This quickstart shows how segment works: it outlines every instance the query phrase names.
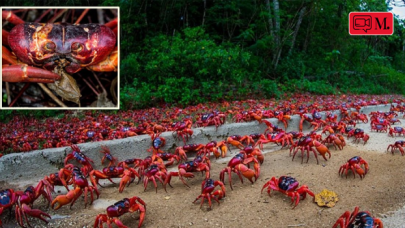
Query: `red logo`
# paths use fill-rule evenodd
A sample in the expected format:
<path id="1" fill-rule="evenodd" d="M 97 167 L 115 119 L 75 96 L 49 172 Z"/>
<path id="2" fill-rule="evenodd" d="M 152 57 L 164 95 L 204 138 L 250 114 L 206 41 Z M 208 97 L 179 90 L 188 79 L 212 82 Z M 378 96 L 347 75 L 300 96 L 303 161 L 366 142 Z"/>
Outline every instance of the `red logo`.
<path id="1" fill-rule="evenodd" d="M 394 31 L 394 23 L 393 14 L 390 12 L 351 12 L 349 15 L 349 34 L 352 35 L 392 35 Z"/>

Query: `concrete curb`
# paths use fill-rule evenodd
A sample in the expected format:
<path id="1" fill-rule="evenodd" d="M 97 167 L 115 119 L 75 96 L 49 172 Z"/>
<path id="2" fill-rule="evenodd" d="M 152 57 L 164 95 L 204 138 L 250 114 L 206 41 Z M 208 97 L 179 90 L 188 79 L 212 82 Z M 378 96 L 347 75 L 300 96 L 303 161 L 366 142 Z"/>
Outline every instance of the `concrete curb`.
<path id="1" fill-rule="evenodd" d="M 18 181 L 38 180 L 50 174 L 58 171 L 63 165 L 64 158 L 71 152 L 70 146 L 62 148 L 56 148 L 34 151 L 26 153 L 15 153 L 4 156 L 0 158 L 0 183 L 7 182 L 12 183 Z M 94 169 L 102 169 L 101 161 L 102 155 L 99 151 L 101 150 L 101 145 L 105 145 L 109 147 L 113 155 L 120 160 L 124 160 L 130 158 L 143 158 L 151 154 L 146 151 L 151 145 L 151 138 L 147 135 L 142 135 L 123 139 L 107 141 L 86 143 L 78 145 L 82 152 L 94 160 Z M 223 140 L 232 135 L 247 135 L 255 133 L 262 133 L 266 128 L 265 123 L 259 124 L 257 121 L 245 123 L 234 123 L 222 125 L 217 130 L 215 127 L 193 128 L 194 133 L 187 143 L 205 144 L 212 140 L 219 141 Z M 166 139 L 166 146 L 162 148 L 165 151 L 172 151 L 178 146 L 182 146 L 183 142 L 174 138 L 172 132 L 165 132 L 160 135 Z M 361 112 L 368 114 L 374 111 L 389 111 L 391 104 L 386 105 L 368 106 L 362 108 Z M 298 131 L 300 119 L 299 115 L 294 115 L 289 122 L 287 131 Z M 275 125 L 283 126 L 277 119 L 268 119 Z M 310 124 L 304 123 L 304 129 L 308 129 Z M 334 111 L 339 117 L 340 111 Z"/>

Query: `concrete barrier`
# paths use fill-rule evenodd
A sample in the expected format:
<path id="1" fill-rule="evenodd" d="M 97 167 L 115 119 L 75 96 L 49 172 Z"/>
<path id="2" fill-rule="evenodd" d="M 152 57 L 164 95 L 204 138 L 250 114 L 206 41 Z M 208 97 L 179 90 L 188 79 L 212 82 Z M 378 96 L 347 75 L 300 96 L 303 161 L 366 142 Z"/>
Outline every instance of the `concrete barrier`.
<path id="1" fill-rule="evenodd" d="M 29 181 L 35 182 L 45 176 L 58 171 L 62 167 L 66 155 L 72 151 L 69 146 L 64 148 L 57 148 L 33 151 L 26 153 L 16 153 L 5 155 L 0 158 L 0 189 L 4 182 Z M 78 145 L 82 152 L 89 157 L 94 160 L 94 169 L 102 169 L 101 161 L 102 155 L 100 152 L 102 144 L 110 148 L 112 154 L 120 160 L 124 160 L 130 158 L 143 158 L 151 154 L 146 151 L 151 147 L 151 140 L 149 135 L 142 135 L 123 139 L 107 141 L 86 143 Z M 259 124 L 257 121 L 245 123 L 232 123 L 223 125 L 216 129 L 215 126 L 202 128 L 193 128 L 194 133 L 187 143 L 205 144 L 213 140 L 218 141 L 225 140 L 228 136 L 235 135 L 247 135 L 255 133 L 262 133 L 266 128 L 265 123 Z M 183 141 L 175 139 L 172 132 L 165 132 L 160 135 L 166 139 L 166 144 L 162 149 L 165 151 L 174 151 L 175 147 L 183 145 Z M 374 111 L 389 111 L 391 104 L 386 105 L 368 106 L 362 108 L 361 112 L 367 114 Z M 294 115 L 289 122 L 287 131 L 298 131 L 300 119 L 300 115 Z M 267 119 L 272 123 L 281 127 L 285 127 L 276 119 Z M 309 124 L 304 122 L 304 129 L 309 129 Z M 332 111 L 340 116 L 340 111 Z M 325 114 L 323 112 L 323 119 Z"/>

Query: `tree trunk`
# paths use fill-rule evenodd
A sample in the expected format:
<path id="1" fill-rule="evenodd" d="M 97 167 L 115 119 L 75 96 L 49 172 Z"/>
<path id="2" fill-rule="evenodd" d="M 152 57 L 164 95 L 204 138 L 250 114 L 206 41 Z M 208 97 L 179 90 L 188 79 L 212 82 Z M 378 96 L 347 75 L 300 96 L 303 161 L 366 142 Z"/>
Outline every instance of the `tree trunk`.
<path id="1" fill-rule="evenodd" d="M 303 52 L 306 52 L 308 48 L 312 32 L 314 30 L 316 23 L 317 18 L 316 11 L 316 6 L 313 5 L 315 4 L 312 4 L 310 10 L 311 14 L 309 17 L 309 21 L 308 25 L 305 39 L 303 47 Z M 313 18 L 315 19 L 312 19 Z"/>
<path id="2" fill-rule="evenodd" d="M 280 41 L 280 19 L 279 8 L 279 4 L 278 0 L 273 0 L 274 6 L 275 23 L 275 41 L 276 45 L 279 45 Z"/>
<path id="3" fill-rule="evenodd" d="M 274 42 L 276 47 L 275 50 L 279 50 L 281 49 L 280 44 L 280 19 L 279 8 L 279 4 L 278 0 L 273 0 L 273 4 L 275 19 L 274 17 L 275 25 L 274 38 Z M 274 69 L 276 68 L 278 60 L 280 55 L 279 51 L 275 51 L 277 52 L 274 52 L 272 64 L 275 66 Z"/>
<path id="4" fill-rule="evenodd" d="M 271 8 L 269 0 L 266 0 L 266 8 L 268 12 L 268 19 L 269 29 L 269 33 L 272 37 L 273 35 L 273 24 L 272 17 Z"/>
<path id="5" fill-rule="evenodd" d="M 292 40 L 290 49 L 288 53 L 289 56 L 292 53 L 294 46 L 297 35 L 299 31 L 300 26 L 303 19 L 304 14 L 306 10 L 306 6 L 304 6 L 300 11 L 299 16 L 295 29 Z"/>
<path id="6" fill-rule="evenodd" d="M 204 9 L 202 23 L 202 28 L 204 26 L 206 13 L 206 0 L 203 0 L 204 4 Z"/>

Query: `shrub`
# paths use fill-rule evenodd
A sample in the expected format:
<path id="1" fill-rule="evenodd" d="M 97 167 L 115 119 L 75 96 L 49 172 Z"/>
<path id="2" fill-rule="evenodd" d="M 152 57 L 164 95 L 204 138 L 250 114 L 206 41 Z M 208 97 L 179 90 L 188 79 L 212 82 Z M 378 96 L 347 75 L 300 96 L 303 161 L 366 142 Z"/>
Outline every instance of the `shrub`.
<path id="1" fill-rule="evenodd" d="M 260 71 L 254 72 L 255 66 L 250 65 L 251 52 L 243 51 L 239 46 L 226 47 L 226 44 L 218 45 L 206 35 L 201 27 L 187 28 L 173 36 L 160 35 L 144 40 L 143 49 L 138 53 L 129 55 L 122 60 L 122 74 L 125 78 L 121 96 L 121 107 L 125 108 L 136 107 L 145 107 L 156 102 L 175 103 L 183 105 L 219 100 L 236 94 L 228 89 L 235 85 L 239 96 L 243 97 L 248 95 L 250 91 L 245 85 L 261 79 Z M 268 90 L 265 94 L 271 94 Z"/>

